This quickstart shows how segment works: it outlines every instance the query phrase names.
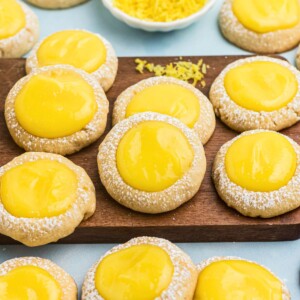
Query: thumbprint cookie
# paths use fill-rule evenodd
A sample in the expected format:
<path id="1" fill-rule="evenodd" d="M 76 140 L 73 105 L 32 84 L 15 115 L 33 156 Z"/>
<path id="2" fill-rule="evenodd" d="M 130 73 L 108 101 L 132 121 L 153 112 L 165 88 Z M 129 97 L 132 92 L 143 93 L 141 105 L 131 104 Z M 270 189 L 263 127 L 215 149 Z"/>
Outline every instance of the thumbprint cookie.
<path id="1" fill-rule="evenodd" d="M 6 261 L 0 265 L 0 300 L 31 300 L 35 299 L 44 300 L 77 300 L 77 288 L 73 278 L 61 268 L 51 261 L 49 260 L 36 257 L 21 257 Z"/>
<path id="2" fill-rule="evenodd" d="M 245 132 L 222 146 L 217 155 L 214 162 L 212 176 L 219 196 L 226 202 L 228 206 L 233 207 L 245 216 L 269 218 L 280 215 L 295 209 L 300 206 L 300 148 L 298 144 L 288 137 L 273 131 L 258 130 Z"/>
<path id="3" fill-rule="evenodd" d="M 178 119 L 186 125 L 196 131 L 202 143 L 205 144 L 209 139 L 213 133 L 215 128 L 215 117 L 212 106 L 207 97 L 189 83 L 170 77 L 153 77 L 139 82 L 125 90 L 117 99 L 114 106 L 113 117 L 113 125 L 127 118 L 138 113 L 149 112 L 154 112 L 168 115 Z"/>
<path id="4" fill-rule="evenodd" d="M 56 65 L 35 70 L 35 71 L 18 81 L 7 96 L 5 107 L 5 116 L 7 125 L 11 135 L 16 143 L 27 151 L 49 152 L 64 155 L 73 153 L 89 145 L 100 137 L 104 131 L 106 126 L 108 110 L 108 101 L 103 90 L 94 77 L 84 71 L 65 65 Z"/>
<path id="5" fill-rule="evenodd" d="M 252 52 L 261 53 L 273 53 L 284 52 L 296 46 L 300 40 L 300 4 L 299 0 L 265 0 L 261 1 L 257 0 L 225 0 L 219 16 L 219 21 L 221 30 L 226 39 L 239 47 Z"/>
<path id="6" fill-rule="evenodd" d="M 239 60 L 227 66 L 216 79 L 212 85 L 210 92 L 210 99 L 214 107 L 215 113 L 226 125 L 235 130 L 240 132 L 257 129 L 264 129 L 277 131 L 291 126 L 299 121 L 300 113 L 300 72 L 286 61 L 269 57 L 261 57 L 257 56 Z"/>
<path id="7" fill-rule="evenodd" d="M 116 77 L 118 66 L 118 60 L 111 44 L 105 39 L 99 35 L 85 30 L 64 30 L 52 34 L 37 44 L 30 54 L 26 61 L 26 71 L 29 73 L 37 69 L 42 67 L 60 64 L 66 64 L 81 69 L 94 76 L 106 92 L 111 87 Z"/>
<path id="8" fill-rule="evenodd" d="M 175 300 L 191 300 L 192 298 L 197 279 L 197 272 L 195 267 L 190 258 L 180 249 L 177 246 L 166 240 L 152 237 L 138 237 L 122 245 L 116 246 L 109 251 L 88 271 L 83 284 L 82 300 L 121 300 L 136 299 L 151 300 L 155 299 L 166 300 L 170 299 Z"/>
<path id="9" fill-rule="evenodd" d="M 211 299 L 216 300 L 229 300 L 246 299 L 269 300 L 290 300 L 290 294 L 285 284 L 269 270 L 262 266 L 254 262 L 236 257 L 214 257 L 200 263 L 197 267 L 199 274 L 195 294 L 193 300 Z"/>
<path id="10" fill-rule="evenodd" d="M 206 160 L 204 150 L 196 132 L 178 120 L 166 115 L 146 112 L 134 115 L 118 123 L 108 134 L 100 146 L 98 156 L 98 164 L 101 181 L 111 196 L 121 204 L 134 210 L 147 213 L 160 213 L 172 210 L 191 199 L 199 189 L 206 170 Z"/>
<path id="11" fill-rule="evenodd" d="M 54 9 L 67 8 L 78 5 L 87 1 L 89 0 L 26 0 L 30 3 L 36 6 L 47 9 Z"/>
<path id="12" fill-rule="evenodd" d="M 34 46 L 38 39 L 39 35 L 39 24 L 37 16 L 33 12 L 29 7 L 22 2 L 17 0 L 0 0 L 0 10 L 1 14 L 0 19 L 0 58 L 17 58 L 22 56 L 28 52 Z"/>
<path id="13" fill-rule="evenodd" d="M 8 236 L 30 247 L 43 245 L 58 240 L 71 234 L 83 219 L 89 218 L 95 212 L 95 190 L 92 181 L 83 169 L 62 156 L 48 153 L 27 152 L 22 155 L 17 157 L 7 164 L 0 168 L 0 233 Z"/>

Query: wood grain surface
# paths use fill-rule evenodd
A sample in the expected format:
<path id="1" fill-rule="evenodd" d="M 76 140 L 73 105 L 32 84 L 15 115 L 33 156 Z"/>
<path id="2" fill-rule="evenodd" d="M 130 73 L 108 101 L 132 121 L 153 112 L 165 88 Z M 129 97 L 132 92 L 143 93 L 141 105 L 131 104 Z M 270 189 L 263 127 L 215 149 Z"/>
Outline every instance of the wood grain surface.
<path id="1" fill-rule="evenodd" d="M 95 184 L 97 195 L 97 208 L 94 216 L 80 225 L 72 235 L 59 241 L 63 243 L 115 243 L 124 242 L 133 237 L 144 235 L 162 237 L 166 238 L 174 242 L 251 241 L 263 241 L 290 240 L 300 238 L 300 209 L 272 219 L 247 218 L 232 209 L 227 207 L 217 195 L 211 179 L 211 168 L 214 157 L 221 146 L 237 134 L 218 121 L 216 130 L 212 138 L 205 147 L 208 164 L 206 175 L 201 187 L 196 196 L 186 204 L 171 212 L 158 215 L 150 215 L 134 212 L 120 205 L 107 194 L 99 179 L 96 162 L 97 150 L 104 136 L 92 145 L 69 157 L 74 163 L 83 167 L 88 173 Z M 9 134 L 5 123 L 3 110 L 5 99 L 9 91 L 16 81 L 25 75 L 25 59 L 0 59 L 0 166 L 4 165 L 16 156 L 24 152 L 13 141 Z M 118 75 L 115 83 L 107 95 L 110 101 L 110 113 L 106 133 L 111 129 L 111 114 L 113 103 L 118 95 L 126 88 L 142 79 L 153 76 L 149 73 L 140 74 L 135 71 L 134 58 L 120 58 Z M 190 60 L 196 62 L 201 58 L 210 66 L 206 79 L 206 88 L 198 88 L 207 95 L 212 82 L 224 67 L 242 56 L 226 56 L 208 57 L 185 57 L 184 60 Z M 282 132 L 300 143 L 300 124 Z M 175 61 L 174 57 L 145 58 L 154 63 L 164 64 Z M 0 235 L 0 244 L 16 243 L 9 238 Z"/>

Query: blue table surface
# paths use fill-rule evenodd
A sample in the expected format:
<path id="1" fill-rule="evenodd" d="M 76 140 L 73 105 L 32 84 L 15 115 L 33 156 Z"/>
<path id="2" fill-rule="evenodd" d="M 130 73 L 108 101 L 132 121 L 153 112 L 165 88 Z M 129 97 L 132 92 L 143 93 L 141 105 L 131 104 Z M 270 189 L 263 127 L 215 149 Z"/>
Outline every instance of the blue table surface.
<path id="1" fill-rule="evenodd" d="M 81 28 L 100 33 L 110 41 L 116 50 L 118 56 L 132 56 L 136 57 L 143 56 L 218 55 L 231 55 L 248 54 L 227 42 L 220 34 L 217 23 L 217 17 L 222 1 L 218 0 L 213 9 L 195 24 L 186 29 L 167 33 L 149 33 L 131 28 L 115 19 L 103 6 L 100 0 L 93 0 L 72 9 L 48 11 L 32 7 L 40 19 L 41 31 L 41 38 L 60 29 Z M 177 244 L 189 254 L 195 263 L 213 256 L 237 256 L 256 261 L 266 266 L 286 282 L 291 292 L 293 300 L 300 299 L 299 279 L 300 261 L 300 240 L 288 242 L 244 243 L 193 243 Z M 37 256 L 50 259 L 59 265 L 72 275 L 77 283 L 80 291 L 85 274 L 92 264 L 114 245 L 108 244 L 76 244 L 72 245 L 50 245 L 31 249 L 24 246 L 0 246 L 0 263 L 8 259 L 23 256 Z M 296 49 L 283 54 L 294 65 Z"/>

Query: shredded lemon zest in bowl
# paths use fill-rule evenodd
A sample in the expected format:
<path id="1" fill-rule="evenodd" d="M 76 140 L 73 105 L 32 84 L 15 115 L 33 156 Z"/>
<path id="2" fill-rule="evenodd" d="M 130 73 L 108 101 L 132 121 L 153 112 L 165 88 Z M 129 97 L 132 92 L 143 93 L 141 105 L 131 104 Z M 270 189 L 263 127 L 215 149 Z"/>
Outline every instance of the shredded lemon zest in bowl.
<path id="1" fill-rule="evenodd" d="M 136 18 L 146 21 L 157 22 L 169 22 L 188 17 L 189 16 L 195 13 L 203 8 L 207 1 L 208 0 L 114 0 L 113 4 L 117 8 L 129 15 Z"/>
<path id="2" fill-rule="evenodd" d="M 204 79 L 206 73 L 208 68 L 209 70 L 209 65 L 205 64 L 201 58 L 197 63 L 195 63 L 188 61 L 183 61 L 181 57 L 179 61 L 170 63 L 164 66 L 158 64 L 150 63 L 146 60 L 138 59 L 138 57 L 135 61 L 136 65 L 136 70 L 140 73 L 144 73 L 145 70 L 155 74 L 155 76 L 167 76 L 172 77 L 189 82 L 196 86 L 199 81 L 202 87 L 204 87 L 207 85 Z"/>

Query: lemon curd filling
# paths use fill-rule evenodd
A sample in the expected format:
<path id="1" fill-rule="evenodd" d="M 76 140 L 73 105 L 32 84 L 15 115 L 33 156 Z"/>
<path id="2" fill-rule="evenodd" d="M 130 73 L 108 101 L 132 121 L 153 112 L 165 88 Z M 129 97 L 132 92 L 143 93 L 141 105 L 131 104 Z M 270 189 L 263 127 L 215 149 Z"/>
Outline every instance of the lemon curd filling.
<path id="1" fill-rule="evenodd" d="M 3 300 L 38 300 L 36 299 L 45 300 L 62 300 L 62 292 L 61 288 L 59 284 L 53 276 L 45 270 L 41 268 L 34 266 L 29 265 L 25 266 L 18 267 L 12 270 L 5 275 L 0 276 L 0 299 Z"/>
<path id="2" fill-rule="evenodd" d="M 159 121 L 144 121 L 126 132 L 119 144 L 116 155 L 117 163 L 117 167 L 121 177 L 127 184 L 136 189 L 148 192 L 156 192 L 161 191 L 171 186 L 185 174 L 191 166 L 194 158 L 194 153 L 192 148 L 184 134 L 175 126 Z"/>
<path id="3" fill-rule="evenodd" d="M 191 128 L 194 126 L 198 119 L 200 114 L 200 105 L 198 99 L 193 92 L 179 85 L 173 84 L 159 84 L 146 88 L 134 96 L 127 107 L 126 112 L 126 118 L 138 113 L 150 111 L 168 115 L 177 118 Z"/>
<path id="4" fill-rule="evenodd" d="M 23 87 L 16 97 L 15 102 L 15 111 L 17 120 L 21 127 L 31 134 L 43 138 L 58 138 L 68 136 L 83 129 L 92 119 L 97 110 L 96 97 L 92 86 L 85 81 L 81 76 L 73 71 L 64 69 L 58 69 L 47 71 L 33 76 Z"/>
<path id="5" fill-rule="evenodd" d="M 242 24 L 248 29 L 258 33 L 265 33 L 280 30 L 288 29 L 296 26 L 300 21 L 300 6 L 298 0 L 263 0 L 265 1 L 257 0 L 233 0 L 232 7 L 233 12 L 241 24 Z"/>
<path id="6" fill-rule="evenodd" d="M 282 285 L 280 281 L 266 269 L 254 263 L 240 260 L 225 260 L 221 261 L 215 262 L 207 266 L 199 275 L 194 300 L 244 300 L 248 299 L 265 300 L 282 300 Z"/>
<path id="7" fill-rule="evenodd" d="M 26 17 L 24 12 L 22 8 L 18 2 L 14 0 L 0 0 L 0 40 L 5 39 L 11 37 L 15 35 L 26 26 Z"/>
<path id="8" fill-rule="evenodd" d="M 116 252 L 105 257 L 97 267 L 95 277 L 95 282 L 96 288 L 101 297 L 107 300 L 125 300 L 134 299 L 153 300 L 160 296 L 164 290 L 166 290 L 171 282 L 174 270 L 173 264 L 168 254 L 160 247 L 152 245 L 137 245 Z"/>
<path id="9" fill-rule="evenodd" d="M 7 211 L 15 217 L 38 218 L 57 216 L 66 212 L 76 200 L 78 182 L 76 174 L 64 164 L 58 162 L 45 159 L 41 159 L 33 162 L 26 162 L 23 164 L 12 168 L 4 173 L 0 179 L 0 200 Z"/>
<path id="10" fill-rule="evenodd" d="M 283 136 L 274 132 L 263 132 L 250 135 L 244 136 L 236 140 L 228 149 L 225 159 L 225 164 L 226 172 L 230 180 L 236 184 L 248 190 L 258 192 L 269 192 L 280 189 L 282 187 L 288 184 L 292 177 L 294 176 L 297 164 L 297 155 L 291 143 Z"/>
<path id="11" fill-rule="evenodd" d="M 257 61 L 253 62 L 247 63 L 229 70 L 224 79 L 224 83 L 226 91 L 229 96 L 235 103 L 244 108 L 254 111 L 266 111 L 268 112 L 277 110 L 285 106 L 294 99 L 298 91 L 298 83 L 294 74 L 287 68 L 277 63 L 265 61 Z"/>
<path id="12" fill-rule="evenodd" d="M 100 68 L 106 61 L 107 52 L 103 41 L 97 36 L 91 33 L 79 30 L 65 30 L 53 34 L 45 39 L 40 46 L 37 52 L 38 63 L 39 67 L 60 64 L 68 64 L 80 69 L 82 69 L 89 73 L 93 72 Z"/>

